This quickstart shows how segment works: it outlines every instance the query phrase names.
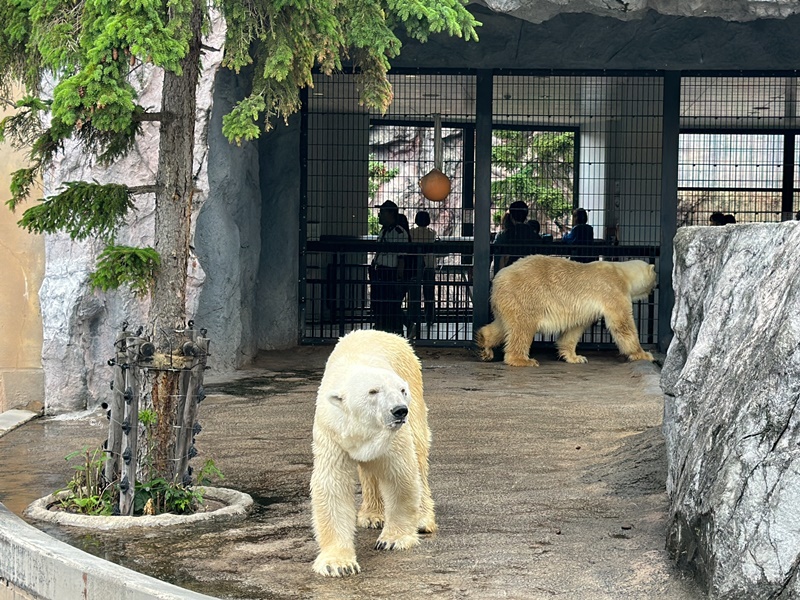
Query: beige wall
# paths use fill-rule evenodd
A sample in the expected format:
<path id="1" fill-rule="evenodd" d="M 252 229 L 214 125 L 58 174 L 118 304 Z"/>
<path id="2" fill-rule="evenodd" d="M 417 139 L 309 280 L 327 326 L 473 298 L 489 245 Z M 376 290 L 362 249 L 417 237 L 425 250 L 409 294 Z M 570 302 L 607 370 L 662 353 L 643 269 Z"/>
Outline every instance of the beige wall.
<path id="1" fill-rule="evenodd" d="M 24 153 L 15 150 L 8 144 L 0 144 L 0 412 L 14 408 L 26 408 L 37 410 L 43 401 L 43 378 L 41 366 L 42 336 L 42 327 L 38 295 L 44 272 L 44 242 L 41 236 L 29 234 L 16 225 L 19 215 L 11 212 L 5 204 L 9 197 L 10 173 L 26 165 Z M 0 118 L 7 115 L 8 111 L 0 110 Z"/>

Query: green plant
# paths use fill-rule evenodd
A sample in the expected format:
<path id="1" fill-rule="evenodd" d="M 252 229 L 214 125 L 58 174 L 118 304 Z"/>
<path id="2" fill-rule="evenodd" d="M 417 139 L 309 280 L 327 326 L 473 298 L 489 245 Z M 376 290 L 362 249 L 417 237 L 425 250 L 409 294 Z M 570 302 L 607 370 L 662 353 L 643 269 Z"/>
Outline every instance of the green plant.
<path id="1" fill-rule="evenodd" d="M 186 514 L 194 512 L 202 502 L 203 496 L 200 491 L 190 487 L 170 482 L 160 477 L 146 481 L 137 481 L 134 494 L 134 514 L 139 515 L 143 514 L 148 501 L 152 499 L 152 506 L 153 514 L 158 514 L 170 512 L 178 514 Z"/>
<path id="2" fill-rule="evenodd" d="M 196 479 L 198 485 L 207 485 L 211 483 L 213 479 L 217 479 L 224 480 L 224 475 L 217 467 L 213 460 L 214 459 L 208 459 L 200 469 L 198 472 Z"/>
<path id="3" fill-rule="evenodd" d="M 491 182 L 491 193 L 493 204 L 499 210 L 493 217 L 495 225 L 499 225 L 505 210 L 512 201 L 521 200 L 527 202 L 531 211 L 546 215 L 549 219 L 555 219 L 569 212 L 572 207 L 574 164 L 574 134 L 570 132 L 554 132 L 499 130 L 494 132 L 495 141 L 492 150 L 492 163 L 503 175 Z"/>
<path id="4" fill-rule="evenodd" d="M 118 288 L 126 283 L 135 294 L 141 296 L 146 295 L 156 277 L 160 261 L 160 255 L 151 248 L 140 248 L 124 246 L 107 246 L 98 257 L 95 271 L 90 274 L 90 282 L 93 288 L 105 291 Z"/>
<path id="5" fill-rule="evenodd" d="M 68 494 L 60 494 L 59 503 L 63 510 L 91 515 L 112 515 L 113 498 L 112 485 L 103 478 L 103 467 L 106 459 L 103 450 L 97 449 L 91 452 L 88 448 L 69 453 L 64 459 L 68 461 L 80 456 L 83 460 L 73 467 L 75 471 L 72 478 L 62 492 L 67 490 Z"/>

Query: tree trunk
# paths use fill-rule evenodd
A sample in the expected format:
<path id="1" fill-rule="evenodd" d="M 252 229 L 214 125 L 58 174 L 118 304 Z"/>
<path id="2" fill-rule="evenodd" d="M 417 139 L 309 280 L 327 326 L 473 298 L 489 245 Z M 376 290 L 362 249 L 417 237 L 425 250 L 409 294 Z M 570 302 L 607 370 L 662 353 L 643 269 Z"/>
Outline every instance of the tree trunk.
<path id="1" fill-rule="evenodd" d="M 178 340 L 175 331 L 186 326 L 186 292 L 194 182 L 193 171 L 196 98 L 200 67 L 202 12 L 200 0 L 194 0 L 190 27 L 192 32 L 188 54 L 181 62 L 181 74 L 165 71 L 162 92 L 162 119 L 160 125 L 160 134 L 155 217 L 155 249 L 161 257 L 161 264 L 156 278 L 150 311 L 150 324 L 153 329 L 152 338 L 159 352 L 169 354 L 180 351 L 180 347 L 171 347 Z M 173 433 L 177 423 L 178 387 L 181 376 L 181 369 L 165 369 L 152 378 L 152 395 L 153 407 L 158 416 L 154 453 L 154 476 L 160 476 L 170 481 L 181 476 L 173 471 L 180 457 L 175 456 L 177 436 Z M 171 357 L 166 362 L 171 365 Z"/>
<path id="2" fill-rule="evenodd" d="M 171 331 L 184 326 L 186 318 L 186 290 L 194 183 L 193 178 L 194 139 L 196 112 L 196 95 L 200 65 L 202 11 L 199 0 L 194 0 L 191 27 L 193 34 L 187 56 L 181 62 L 182 71 L 180 75 L 165 70 L 162 94 L 162 120 L 160 126 L 160 135 L 155 217 L 155 249 L 162 258 L 153 293 L 150 320 L 153 327 L 153 338 L 158 348 L 169 351 L 163 347 Z"/>

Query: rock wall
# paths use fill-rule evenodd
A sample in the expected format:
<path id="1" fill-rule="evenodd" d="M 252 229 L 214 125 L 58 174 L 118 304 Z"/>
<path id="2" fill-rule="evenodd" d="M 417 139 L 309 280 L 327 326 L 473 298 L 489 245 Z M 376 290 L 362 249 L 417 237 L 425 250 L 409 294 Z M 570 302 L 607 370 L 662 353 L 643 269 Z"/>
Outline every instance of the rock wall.
<path id="1" fill-rule="evenodd" d="M 787 599 L 800 597 L 798 570 L 800 562 L 800 324 L 800 222 L 680 228 L 675 239 L 673 337 L 662 372 L 662 387 L 666 395 L 663 427 L 668 455 L 668 490 L 671 508 L 667 547 L 678 564 L 691 570 L 713 598 L 738 599 Z"/>
<path id="2" fill-rule="evenodd" d="M 558 14 L 567 13 L 585 13 L 627 20 L 639 18 L 648 11 L 652 11 L 667 15 L 687 17 L 718 17 L 732 21 L 746 21 L 764 18 L 782 18 L 792 14 L 800 13 L 800 8 L 795 0 L 603 0 L 485 0 L 481 3 L 495 11 L 507 13 L 516 17 L 538 23 L 549 19 Z"/>
<path id="3" fill-rule="evenodd" d="M 106 361 L 114 355 L 113 343 L 123 321 L 128 321 L 133 329 L 147 325 L 149 300 L 135 297 L 126 289 L 105 293 L 90 288 L 88 279 L 103 243 L 93 240 L 73 243 L 66 234 L 46 235 L 45 244 L 46 267 L 40 294 L 43 331 L 42 363 L 45 383 L 45 412 L 52 414 L 93 408 L 107 398 L 112 375 Z M 94 180 L 102 183 L 113 182 L 140 185 L 154 182 L 158 156 L 158 123 L 146 123 L 135 147 L 127 156 L 108 167 L 99 166 L 75 144 L 70 142 L 44 177 L 44 195 L 53 195 L 65 181 Z M 198 105 L 195 137 L 197 149 L 194 166 L 197 189 L 194 198 L 194 217 L 201 210 L 209 195 L 207 139 L 215 76 L 220 66 L 224 36 L 224 22 L 217 17 L 205 44 L 220 51 L 206 50 L 198 94 Z M 116 243 L 129 245 L 152 246 L 154 230 L 154 195 L 137 196 L 135 210 L 117 234 Z M 159 110 L 162 78 L 158 70 L 146 68 L 135 82 L 140 90 L 140 103 L 155 111 Z M 187 293 L 187 312 L 190 319 L 195 315 L 205 274 L 198 260 L 194 259 L 189 266 L 189 289 Z"/>

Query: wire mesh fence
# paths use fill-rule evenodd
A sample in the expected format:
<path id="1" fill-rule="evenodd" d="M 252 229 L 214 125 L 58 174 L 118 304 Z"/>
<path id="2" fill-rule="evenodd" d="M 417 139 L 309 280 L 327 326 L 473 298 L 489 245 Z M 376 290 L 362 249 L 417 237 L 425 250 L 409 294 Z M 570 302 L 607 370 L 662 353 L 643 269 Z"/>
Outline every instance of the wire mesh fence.
<path id="1" fill-rule="evenodd" d="M 712 212 L 731 214 L 739 221 L 778 221 L 797 209 L 798 153 L 795 126 L 796 78 L 789 76 L 708 76 L 688 74 L 681 79 L 678 198 L 662 199 L 664 80 L 662 73 L 531 72 L 495 71 L 490 79 L 491 111 L 479 110 L 480 81 L 475 72 L 428 72 L 423 70 L 392 73 L 394 100 L 384 115 L 367 109 L 359 103 L 357 84 L 352 75 L 319 76 L 304 108 L 301 306 L 301 337 L 304 342 L 329 342 L 353 329 L 377 327 L 415 338 L 421 344 L 470 345 L 477 302 L 488 302 L 490 280 L 497 268 L 519 256 L 540 253 L 582 261 L 643 259 L 660 268 L 662 210 L 676 211 L 677 225 L 707 224 Z M 482 119 L 491 121 L 490 199 L 476 202 L 476 124 Z M 642 345 L 657 342 L 659 290 L 633 307 Z M 451 190 L 444 200 L 433 201 L 421 193 L 419 180 L 436 168 L 448 177 Z M 485 231 L 488 224 L 490 269 L 475 271 L 477 253 L 476 228 Z M 585 333 L 581 344 L 605 348 L 613 343 L 602 322 Z"/>

